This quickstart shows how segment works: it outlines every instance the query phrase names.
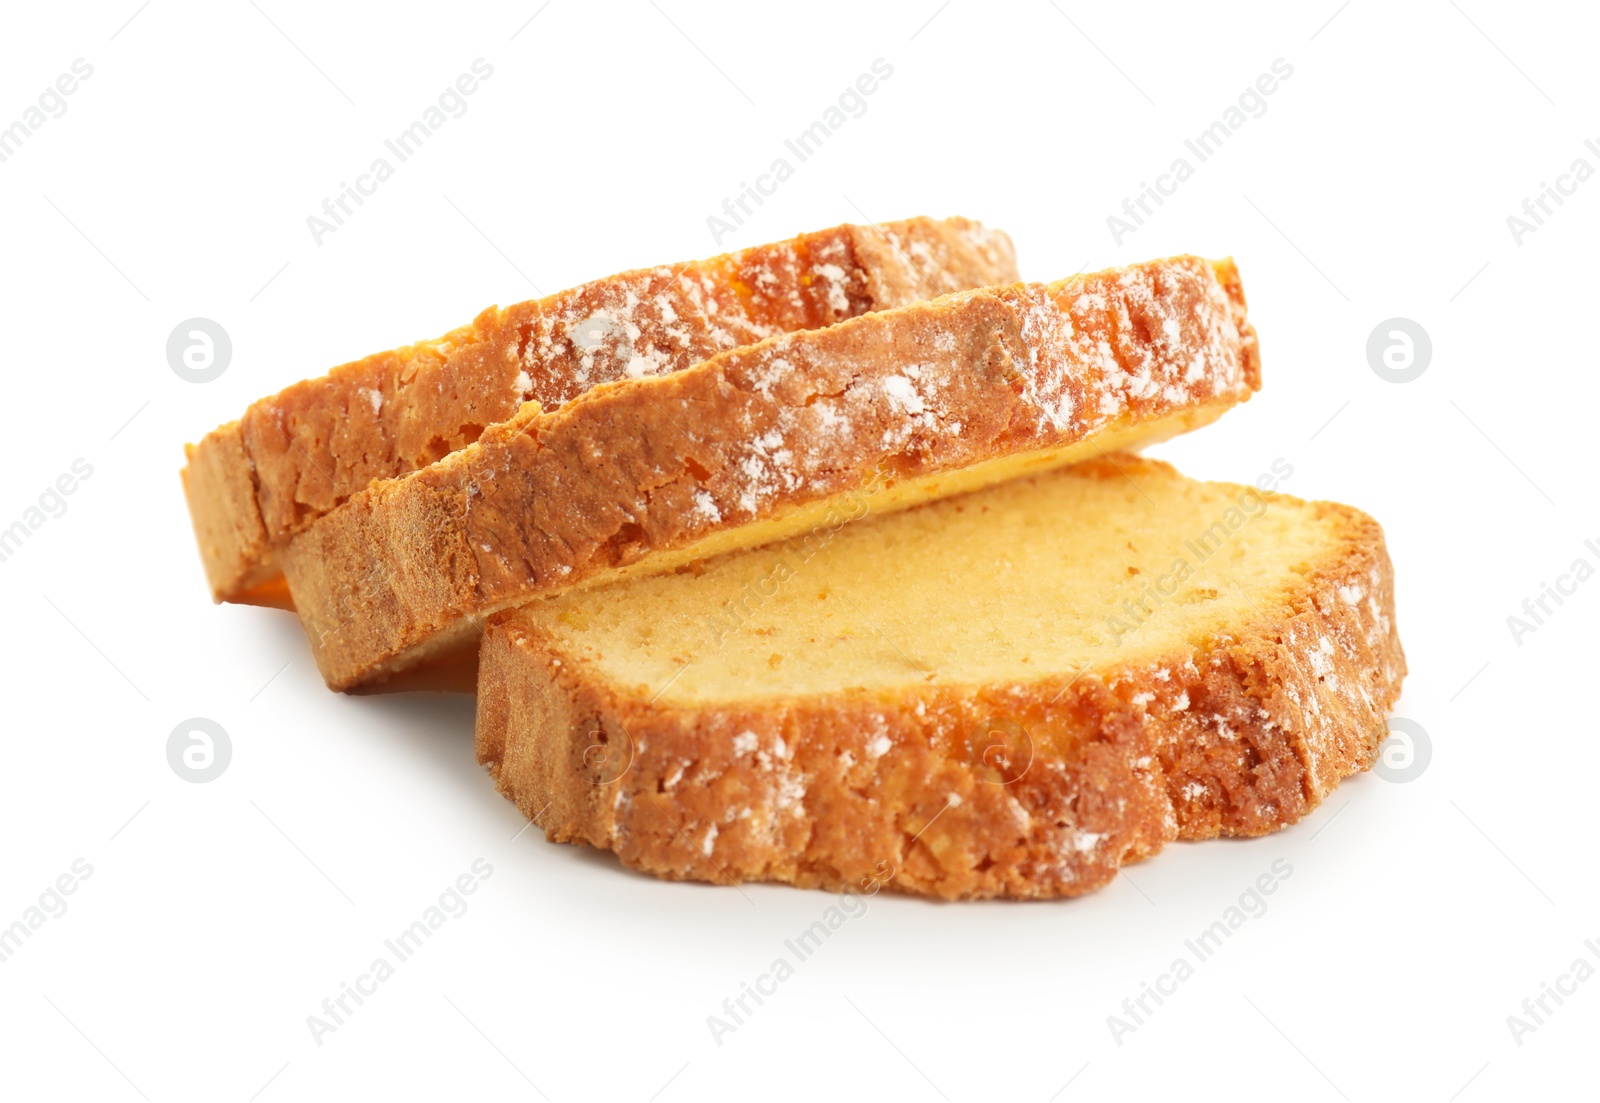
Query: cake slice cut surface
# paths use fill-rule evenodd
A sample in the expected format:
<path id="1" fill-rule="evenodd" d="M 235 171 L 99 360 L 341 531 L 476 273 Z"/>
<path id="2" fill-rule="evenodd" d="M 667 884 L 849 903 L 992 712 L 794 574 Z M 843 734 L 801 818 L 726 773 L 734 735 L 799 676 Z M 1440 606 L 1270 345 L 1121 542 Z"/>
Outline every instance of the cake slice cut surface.
<path id="1" fill-rule="evenodd" d="M 1350 507 L 1183 478 L 1165 464 L 1120 454 L 645 579 L 548 598 L 493 619 L 481 652 L 478 751 L 502 789 L 554 839 L 611 848 L 630 866 L 666 877 L 712 881 L 771 880 L 839 890 L 883 882 L 898 890 L 949 898 L 1070 896 L 1092 890 L 1171 840 L 1268 833 L 1308 814 L 1345 775 L 1370 767 L 1406 668 L 1393 618 L 1392 572 L 1378 524 Z"/>

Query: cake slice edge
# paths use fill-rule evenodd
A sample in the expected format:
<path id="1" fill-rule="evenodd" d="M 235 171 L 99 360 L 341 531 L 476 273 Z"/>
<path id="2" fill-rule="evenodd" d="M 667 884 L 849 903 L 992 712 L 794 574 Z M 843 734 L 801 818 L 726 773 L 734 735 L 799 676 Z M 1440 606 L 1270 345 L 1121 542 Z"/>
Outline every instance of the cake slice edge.
<path id="1" fill-rule="evenodd" d="M 525 610 L 492 617 L 480 656 L 477 752 L 501 791 L 554 840 L 613 849 L 625 865 L 661 877 L 726 884 L 764 879 L 838 891 L 887 883 L 893 890 L 943 898 L 1048 898 L 1089 893 L 1172 840 L 1264 835 L 1298 821 L 1319 805 L 1342 778 L 1372 766 L 1407 667 L 1394 619 L 1393 572 L 1378 522 L 1346 505 L 1314 501 L 1303 505 L 1338 530 L 1338 545 L 1257 615 L 1183 651 L 1013 684 L 926 687 L 895 694 L 836 693 L 693 706 L 652 701 L 650 689 L 619 686 L 600 676 Z M 1129 455 L 1094 462 L 1134 475 L 1167 466 Z M 1050 758 L 1065 732 L 1073 752 Z"/>

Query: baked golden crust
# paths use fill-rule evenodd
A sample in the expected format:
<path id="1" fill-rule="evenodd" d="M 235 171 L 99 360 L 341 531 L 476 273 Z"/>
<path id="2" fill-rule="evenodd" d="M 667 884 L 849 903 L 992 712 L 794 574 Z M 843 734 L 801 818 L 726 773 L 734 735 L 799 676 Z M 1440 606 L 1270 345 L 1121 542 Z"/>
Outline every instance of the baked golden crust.
<path id="1" fill-rule="evenodd" d="M 264 399 L 190 448 L 183 482 L 214 600 L 249 600 L 251 590 L 277 577 L 276 547 L 371 482 L 417 470 L 475 441 L 486 427 L 509 418 L 528 400 L 554 408 L 611 379 L 671 372 L 776 334 L 811 328 L 967 288 L 1012 282 L 1018 276 L 1008 236 L 967 220 L 920 218 L 873 227 L 846 225 L 690 264 L 624 273 L 542 299 L 490 310 L 439 339 L 368 356 Z"/>
<path id="2" fill-rule="evenodd" d="M 185 445 L 186 461 L 181 477 L 200 554 L 216 600 L 223 600 L 263 583 L 278 572 L 269 553 L 270 545 L 256 502 L 254 478 L 238 421 L 215 429 L 198 445 Z"/>
<path id="3" fill-rule="evenodd" d="M 1392 570 L 1378 523 L 1346 505 L 1309 504 L 1338 533 L 1332 549 L 1238 627 L 1165 653 L 1021 683 L 974 686 L 929 685 L 892 693 L 844 693 L 694 706 L 653 704 L 649 690 L 609 685 L 524 612 L 509 611 L 491 619 L 480 657 L 477 751 L 499 788 L 552 839 L 613 849 L 626 866 L 664 877 L 725 883 L 764 880 L 837 890 L 885 882 L 898 891 L 947 898 L 1043 898 L 1080 895 L 1109 883 L 1121 866 L 1151 855 L 1171 840 L 1261 835 L 1293 823 L 1314 809 L 1342 778 L 1372 765 L 1406 669 L 1393 614 Z M 1116 479 L 1150 461 L 1118 456 L 1102 476 Z"/>
<path id="4" fill-rule="evenodd" d="M 632 572 L 671 569 L 684 559 L 767 542 L 812 526 L 807 513 L 870 486 L 869 505 L 881 511 L 1013 476 L 1018 459 L 1060 462 L 1101 438 L 1140 443 L 1214 418 L 1259 388 L 1259 353 L 1232 262 L 1179 257 L 1061 281 L 968 291 L 737 349 L 667 377 L 603 385 L 550 413 L 529 410 L 443 461 L 409 476 L 375 484 L 295 537 L 284 553 L 285 573 L 327 684 L 338 690 L 386 677 L 454 640 L 471 639 L 483 615 L 542 595 Z M 896 483 L 915 490 L 896 500 Z"/>

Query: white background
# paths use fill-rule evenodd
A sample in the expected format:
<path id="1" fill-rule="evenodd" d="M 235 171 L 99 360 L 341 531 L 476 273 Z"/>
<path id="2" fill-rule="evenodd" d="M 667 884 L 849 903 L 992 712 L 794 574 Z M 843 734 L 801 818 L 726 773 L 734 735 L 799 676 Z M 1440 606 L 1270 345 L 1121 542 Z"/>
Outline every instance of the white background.
<path id="1" fill-rule="evenodd" d="M 1594 9 L 1531 3 L 1132 5 L 1039 2 L 756 5 L 518 3 L 360 9 L 291 0 L 8 5 L 0 29 L 0 125 L 16 117 L 78 57 L 94 74 L 0 171 L 0 298 L 5 346 L 0 528 L 81 457 L 94 473 L 0 570 L 6 710 L 0 792 L 0 926 L 14 920 L 80 857 L 94 873 L 0 971 L 0 1094 L 14 1099 L 578 1099 L 853 1098 L 1014 1100 L 1236 1097 L 1477 1100 L 1592 1095 L 1600 980 L 1590 981 L 1517 1046 L 1505 1020 L 1600 937 L 1593 815 L 1600 580 L 1590 580 L 1519 647 L 1505 620 L 1600 538 L 1594 452 L 1597 177 L 1517 245 L 1505 219 L 1600 137 Z M 967 214 L 1012 233 L 1029 280 L 1184 251 L 1237 257 L 1263 343 L 1265 391 L 1217 426 L 1159 449 L 1190 475 L 1250 481 L 1280 456 L 1294 465 L 1286 492 L 1351 501 L 1383 521 L 1398 573 L 1398 620 L 1412 670 L 1396 713 L 1426 728 L 1434 757 L 1415 782 L 1352 778 L 1304 823 L 1269 839 L 1172 846 L 1093 897 L 1060 903 L 947 905 L 880 895 L 719 1047 L 705 1022 L 831 902 L 820 892 L 662 884 L 530 832 L 472 759 L 472 701 L 448 696 L 344 697 L 325 691 L 290 615 L 208 602 L 177 479 L 182 446 L 280 386 L 366 353 L 446 331 L 481 310 L 635 266 L 689 259 L 841 222 Z M 304 221 L 480 56 L 495 72 L 444 130 L 320 247 Z M 714 244 L 705 219 L 881 56 L 895 71 L 854 118 L 732 237 Z M 1116 245 L 1105 220 L 1280 57 L 1294 76 L 1145 226 Z M 305 1021 L 478 858 L 494 868 L 470 904 L 319 1047 Z M 1278 858 L 1295 870 L 1257 917 L 1119 1047 L 1105 1023 Z M 165 360 L 167 334 L 193 315 L 217 319 L 234 341 L 230 368 L 206 386 L 180 381 Z M 168 732 L 195 715 L 224 725 L 234 758 L 218 781 L 191 785 L 167 766 Z M 1415 383 L 1380 380 L 1364 353 L 1374 326 L 1400 315 L 1427 328 L 1434 358 Z"/>

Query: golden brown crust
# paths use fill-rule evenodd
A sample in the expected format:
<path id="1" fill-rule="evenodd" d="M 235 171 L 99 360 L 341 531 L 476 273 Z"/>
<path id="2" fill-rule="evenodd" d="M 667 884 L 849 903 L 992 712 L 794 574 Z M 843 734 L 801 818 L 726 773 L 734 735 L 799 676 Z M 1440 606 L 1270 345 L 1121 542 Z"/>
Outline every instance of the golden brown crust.
<path id="1" fill-rule="evenodd" d="M 969 470 L 986 462 L 1079 444 L 1111 429 L 1136 431 L 1182 412 L 1221 409 L 1248 398 L 1259 383 L 1259 357 L 1231 263 L 1179 257 L 1044 285 L 1024 284 L 965 292 L 730 351 L 670 377 L 602 385 L 551 413 L 528 417 L 409 477 L 377 483 L 294 538 L 284 557 L 285 572 L 326 681 L 336 690 L 384 677 L 427 654 L 443 632 L 469 632 L 469 619 L 626 568 L 651 569 L 668 552 L 764 523 L 868 485 Z"/>
<path id="2" fill-rule="evenodd" d="M 1013 281 L 1018 277 L 1010 238 L 964 219 L 916 219 L 874 227 L 847 225 L 686 265 L 635 271 L 593 282 L 546 298 L 488 310 L 442 338 L 365 357 L 255 403 L 239 421 L 218 429 L 191 448 L 184 480 L 213 598 L 233 602 L 277 575 L 276 547 L 376 479 L 395 477 L 422 467 L 475 441 L 486 427 L 514 415 L 525 400 L 555 408 L 598 384 L 632 375 L 670 372 L 778 333 L 810 328 L 958 290 Z"/>
<path id="3" fill-rule="evenodd" d="M 252 470 L 243 442 L 240 423 L 234 421 L 213 431 L 198 445 L 186 445 L 186 465 L 180 474 L 203 566 L 212 585 L 213 599 L 219 602 L 266 582 L 279 573 L 270 553 L 270 545 L 256 503 Z M 226 579 L 226 585 L 219 588 L 218 581 Z"/>
<path id="4" fill-rule="evenodd" d="M 1106 885 L 1120 866 L 1155 853 L 1169 840 L 1260 835 L 1293 823 L 1315 808 L 1341 778 L 1371 766 L 1406 667 L 1393 616 L 1392 570 L 1377 522 L 1344 505 L 1313 504 L 1341 533 L 1340 546 L 1238 629 L 1161 657 L 1023 684 L 925 688 L 888 695 L 843 694 L 700 708 L 666 707 L 594 677 L 530 619 L 511 611 L 492 619 L 481 653 L 477 750 L 503 792 L 551 838 L 613 849 L 625 865 L 661 876 L 724 883 L 763 879 L 837 890 L 885 879 L 898 891 L 948 898 L 1073 896 Z M 1118 456 L 1121 471 L 1149 461 Z"/>

